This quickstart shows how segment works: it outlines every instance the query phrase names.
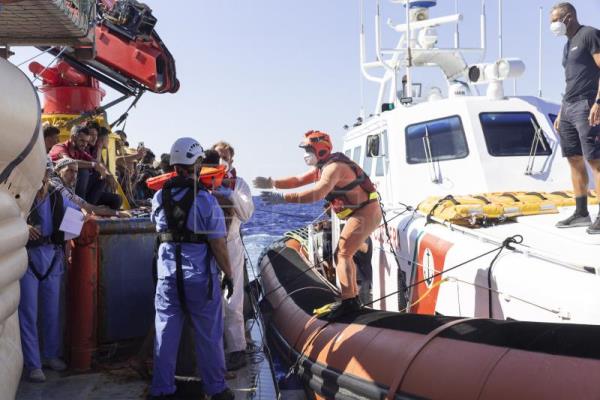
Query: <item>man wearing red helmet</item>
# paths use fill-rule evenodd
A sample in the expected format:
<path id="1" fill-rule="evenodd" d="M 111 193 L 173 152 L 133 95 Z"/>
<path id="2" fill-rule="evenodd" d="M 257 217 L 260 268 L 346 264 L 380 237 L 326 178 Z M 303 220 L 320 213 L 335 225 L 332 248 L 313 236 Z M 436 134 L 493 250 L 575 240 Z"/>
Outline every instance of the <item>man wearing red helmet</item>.
<path id="1" fill-rule="evenodd" d="M 361 306 L 358 296 L 358 286 L 356 282 L 356 267 L 352 258 L 358 249 L 379 225 L 382 217 L 378 196 L 375 188 L 368 176 L 357 164 L 341 153 L 332 153 L 332 143 L 328 134 L 318 131 L 309 131 L 300 145 L 305 151 L 304 160 L 312 169 L 300 176 L 277 179 L 258 177 L 253 181 L 255 188 L 268 189 L 291 189 L 314 183 L 314 187 L 304 192 L 283 194 L 275 191 L 263 191 L 261 195 L 263 202 L 270 204 L 293 203 L 310 203 L 324 199 L 328 201 L 332 210 L 340 219 L 345 220 L 337 248 L 336 272 L 341 288 L 341 301 L 333 307 L 329 315 L 331 319 L 348 312 L 358 310 Z"/>

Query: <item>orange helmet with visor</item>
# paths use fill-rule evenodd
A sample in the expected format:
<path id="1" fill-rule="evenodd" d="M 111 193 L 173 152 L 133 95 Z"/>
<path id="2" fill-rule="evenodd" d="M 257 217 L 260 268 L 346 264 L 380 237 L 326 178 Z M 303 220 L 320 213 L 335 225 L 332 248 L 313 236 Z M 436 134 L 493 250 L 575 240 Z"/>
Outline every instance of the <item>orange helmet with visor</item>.
<path id="1" fill-rule="evenodd" d="M 304 140 L 300 143 L 299 147 L 303 148 L 308 151 L 312 151 L 316 156 L 319 161 L 323 161 L 331 154 L 332 148 L 332 143 L 329 134 L 319 131 L 312 130 L 304 133 Z"/>

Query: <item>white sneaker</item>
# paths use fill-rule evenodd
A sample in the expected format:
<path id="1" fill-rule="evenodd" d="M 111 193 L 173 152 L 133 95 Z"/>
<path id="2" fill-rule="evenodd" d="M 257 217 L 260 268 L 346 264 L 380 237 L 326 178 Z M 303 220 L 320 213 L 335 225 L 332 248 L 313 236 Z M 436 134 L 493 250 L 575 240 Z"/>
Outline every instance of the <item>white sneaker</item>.
<path id="1" fill-rule="evenodd" d="M 34 369 L 30 371 L 29 372 L 27 378 L 28 381 L 36 383 L 41 383 L 46 381 L 46 379 L 45 375 L 41 369 Z"/>
<path id="2" fill-rule="evenodd" d="M 43 362 L 43 366 L 49 367 L 51 369 L 55 371 L 62 371 L 66 370 L 67 366 L 65 362 L 58 358 L 54 358 L 52 359 L 46 360 Z"/>

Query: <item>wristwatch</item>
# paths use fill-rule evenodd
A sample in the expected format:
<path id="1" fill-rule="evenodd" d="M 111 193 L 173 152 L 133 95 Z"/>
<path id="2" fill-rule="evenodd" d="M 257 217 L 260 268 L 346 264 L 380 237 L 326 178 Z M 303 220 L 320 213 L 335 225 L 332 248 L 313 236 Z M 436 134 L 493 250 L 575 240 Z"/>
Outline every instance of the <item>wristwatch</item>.
<path id="1" fill-rule="evenodd" d="M 95 169 L 97 165 L 97 163 L 95 162 L 91 162 L 91 165 L 92 169 Z"/>
<path id="2" fill-rule="evenodd" d="M 597 98 L 595 101 L 596 104 L 600 105 L 600 98 Z"/>

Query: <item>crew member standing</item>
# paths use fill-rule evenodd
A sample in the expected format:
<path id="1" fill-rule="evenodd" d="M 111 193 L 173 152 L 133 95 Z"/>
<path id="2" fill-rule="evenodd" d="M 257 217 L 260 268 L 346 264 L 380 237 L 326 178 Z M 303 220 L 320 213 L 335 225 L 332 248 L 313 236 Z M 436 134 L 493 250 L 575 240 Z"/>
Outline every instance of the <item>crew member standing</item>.
<path id="1" fill-rule="evenodd" d="M 324 199 L 328 200 L 332 210 L 345 224 L 341 232 L 337 249 L 334 253 L 336 257 L 336 274 L 341 286 L 341 301 L 332 307 L 329 318 L 334 319 L 348 312 L 355 311 L 361 307 L 356 276 L 356 266 L 352 258 L 358 249 L 378 226 L 382 218 L 382 214 L 376 189 L 364 171 L 357 164 L 341 153 L 331 153 L 332 145 L 329 135 L 319 131 L 309 131 L 300 145 L 305 151 L 304 161 L 313 168 L 302 176 L 277 179 L 258 177 L 254 180 L 254 187 L 287 189 L 300 187 L 315 182 L 315 187 L 300 193 L 261 192 L 262 200 L 268 204 L 293 203 L 309 203 Z"/>
<path id="2" fill-rule="evenodd" d="M 54 370 L 62 371 L 67 367 L 60 357 L 60 293 L 61 281 L 64 270 L 64 234 L 59 228 L 68 207 L 80 210 L 59 191 L 52 189 L 49 183 L 49 174 L 47 170 L 41 187 L 36 196 L 27 220 L 29 228 L 29 240 L 27 244 L 28 268 L 20 282 L 21 294 L 19 306 L 19 317 L 21 332 L 21 338 L 26 378 L 33 382 L 44 382 L 46 378 L 42 370 L 42 364 L 38 334 L 38 303 L 41 309 L 41 335 L 43 339 L 43 364 Z"/>
<path id="3" fill-rule="evenodd" d="M 203 383 L 203 390 L 213 399 L 233 399 L 234 395 L 227 387 L 225 381 L 225 363 L 223 345 L 223 322 L 221 292 L 219 281 L 218 267 L 225 273 L 221 287 L 227 287 L 229 297 L 234 293 L 226 245 L 226 232 L 223 214 L 216 200 L 198 181 L 198 173 L 204 154 L 201 144 L 191 138 L 180 138 L 171 146 L 170 163 L 174 166 L 177 176 L 167 181 L 162 189 L 153 197 L 151 217 L 159 233 L 160 246 L 157 250 L 157 282 L 155 298 L 155 329 L 156 333 L 153 377 L 150 395 L 156 397 L 171 395 L 176 391 L 175 380 L 175 367 L 184 318 L 187 314 L 193 329 L 196 348 L 197 363 Z"/>
<path id="4" fill-rule="evenodd" d="M 235 288 L 244 288 L 244 271 L 245 265 L 244 246 L 240 233 L 241 224 L 250 219 L 254 210 L 254 206 L 250 189 L 248 185 L 237 173 L 233 166 L 234 148 L 226 142 L 219 142 L 212 147 L 219 153 L 221 164 L 226 165 L 227 173 L 222 186 L 213 193 L 219 200 L 220 204 L 225 207 L 229 207 L 232 212 L 227 237 L 227 248 L 232 270 L 232 277 Z M 244 304 L 244 290 L 238 289 L 224 304 L 225 338 L 227 355 L 226 360 L 228 370 L 236 370 L 246 365 L 246 344 L 243 308 Z"/>
<path id="5" fill-rule="evenodd" d="M 566 35 L 568 40 L 564 47 L 562 64 L 565 69 L 566 86 L 561 109 L 554 125 L 560 136 L 563 156 L 567 158 L 570 165 L 574 192 L 576 197 L 576 209 L 573 215 L 557 223 L 556 227 L 565 228 L 591 225 L 591 219 L 587 208 L 588 178 L 584 157 L 591 167 L 597 193 L 600 193 L 600 112 L 600 95 L 599 90 L 600 68 L 600 31 L 590 27 L 581 25 L 578 21 L 576 10 L 572 4 L 565 2 L 554 6 L 551 12 L 551 31 L 558 36 Z M 589 234 L 600 234 L 600 212 L 594 223 L 586 229 Z"/>

